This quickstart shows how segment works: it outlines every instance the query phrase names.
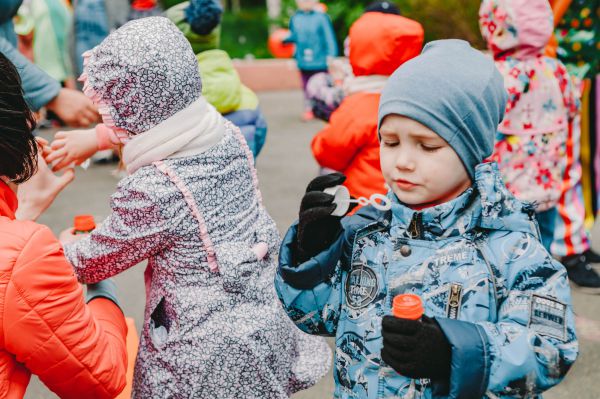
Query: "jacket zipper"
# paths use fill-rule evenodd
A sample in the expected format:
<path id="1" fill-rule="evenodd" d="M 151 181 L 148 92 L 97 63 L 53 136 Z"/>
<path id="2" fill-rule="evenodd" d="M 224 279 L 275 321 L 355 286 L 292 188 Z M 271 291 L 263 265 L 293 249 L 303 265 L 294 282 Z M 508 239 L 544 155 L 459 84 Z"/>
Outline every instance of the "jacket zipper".
<path id="1" fill-rule="evenodd" d="M 421 212 L 415 212 L 408 227 L 407 231 L 411 239 L 423 239 L 423 223 L 422 219 L 423 217 Z"/>

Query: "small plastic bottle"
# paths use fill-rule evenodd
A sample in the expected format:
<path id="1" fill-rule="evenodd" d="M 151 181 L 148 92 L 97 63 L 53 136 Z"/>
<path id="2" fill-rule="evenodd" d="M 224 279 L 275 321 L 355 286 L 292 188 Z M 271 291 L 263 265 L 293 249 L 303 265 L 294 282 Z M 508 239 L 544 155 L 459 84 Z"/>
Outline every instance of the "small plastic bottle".
<path id="1" fill-rule="evenodd" d="M 392 313 L 395 317 L 407 319 L 412 320 L 420 320 L 424 312 L 423 304 L 421 299 L 418 295 L 412 294 L 402 294 L 394 297 L 392 307 Z"/>
<path id="2" fill-rule="evenodd" d="M 94 217 L 91 215 L 77 215 L 74 219 L 74 234 L 88 234 L 96 228 Z"/>

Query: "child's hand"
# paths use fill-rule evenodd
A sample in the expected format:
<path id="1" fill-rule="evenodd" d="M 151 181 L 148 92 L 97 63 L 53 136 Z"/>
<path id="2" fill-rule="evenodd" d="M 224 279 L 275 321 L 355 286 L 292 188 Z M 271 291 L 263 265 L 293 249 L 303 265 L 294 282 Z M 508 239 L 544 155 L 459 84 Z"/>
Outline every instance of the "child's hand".
<path id="1" fill-rule="evenodd" d="M 422 378 L 434 379 L 439 378 L 448 378 L 450 374 L 451 362 L 451 348 L 448 340 L 435 319 L 423 316 L 421 320 L 413 320 L 403 319 L 392 316 L 385 316 L 382 320 L 382 327 L 383 347 L 381 353 L 382 360 L 402 375 L 413 379 Z"/>
<path id="2" fill-rule="evenodd" d="M 39 136 L 35 138 L 38 145 L 39 150 L 41 154 L 42 158 L 46 159 L 46 158 L 51 152 L 52 151 L 48 141 L 47 140 Z"/>
<path id="3" fill-rule="evenodd" d="M 46 156 L 46 161 L 53 164 L 52 171 L 58 171 L 74 163 L 78 166 L 94 154 L 98 149 L 97 137 L 94 129 L 84 130 L 62 131 L 57 132 L 51 145 L 52 152 Z"/>
<path id="4" fill-rule="evenodd" d="M 310 182 L 301 203 L 299 218 L 297 240 L 297 261 L 303 262 L 327 248 L 331 244 L 338 234 L 341 229 L 341 217 L 331 215 L 336 208 L 336 204 L 333 203 L 334 196 L 323 192 L 324 189 L 342 184 L 346 178 L 342 173 L 334 173 L 328 175 L 317 177 Z"/>
<path id="5" fill-rule="evenodd" d="M 71 227 L 66 229 L 61 232 L 59 236 L 59 240 L 63 246 L 64 245 L 73 242 L 79 241 L 89 235 L 90 234 L 74 234 L 74 228 Z"/>

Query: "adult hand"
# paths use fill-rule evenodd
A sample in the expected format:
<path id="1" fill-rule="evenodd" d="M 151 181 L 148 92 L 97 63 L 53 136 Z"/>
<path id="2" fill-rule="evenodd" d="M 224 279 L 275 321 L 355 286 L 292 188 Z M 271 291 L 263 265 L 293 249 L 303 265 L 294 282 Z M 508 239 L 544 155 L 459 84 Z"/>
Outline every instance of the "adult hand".
<path id="1" fill-rule="evenodd" d="M 63 246 L 64 245 L 73 242 L 79 241 L 89 235 L 90 234 L 74 234 L 74 228 L 70 227 L 62 231 L 59 235 L 59 240 Z"/>
<path id="2" fill-rule="evenodd" d="M 434 379 L 439 378 L 448 378 L 450 374 L 451 362 L 451 347 L 444 333 L 435 319 L 423 316 L 421 320 L 411 320 L 399 318 L 392 316 L 384 316 L 382 320 L 382 327 L 383 345 L 381 353 L 382 360 L 402 375 L 413 379 L 422 378 Z"/>
<path id="3" fill-rule="evenodd" d="M 303 262 L 322 251 L 332 244 L 341 229 L 341 217 L 330 215 L 336 208 L 336 204 L 333 203 L 334 196 L 323 192 L 326 188 L 334 187 L 343 183 L 347 177 L 340 173 L 334 173 L 315 178 L 309 184 L 300 206 L 297 240 L 297 250 L 296 257 L 299 262 Z"/>
<path id="4" fill-rule="evenodd" d="M 74 77 L 68 77 L 64 82 L 64 87 L 70 89 L 76 90 L 77 89 L 77 85 L 76 80 Z"/>
<path id="5" fill-rule="evenodd" d="M 45 158 L 46 162 L 53 164 L 52 169 L 54 172 L 60 170 L 74 163 L 78 166 L 94 154 L 98 149 L 98 144 L 95 129 L 89 129 L 85 130 L 60 131 L 55 134 L 54 140 L 51 145 L 51 152 Z"/>
<path id="6" fill-rule="evenodd" d="M 90 99 L 85 96 L 82 92 L 66 88 L 60 90 L 58 95 L 45 106 L 52 111 L 63 121 L 67 124 L 74 127 L 86 127 L 100 120 L 99 115 L 96 107 Z"/>
<path id="7" fill-rule="evenodd" d="M 16 214 L 16 218 L 20 220 L 35 220 L 49 207 L 56 197 L 74 178 L 74 173 L 73 169 L 68 169 L 60 176 L 55 175 L 48 167 L 41 153 L 38 153 L 38 169 L 35 175 L 25 182 L 19 185 L 17 194 L 19 205 Z"/>

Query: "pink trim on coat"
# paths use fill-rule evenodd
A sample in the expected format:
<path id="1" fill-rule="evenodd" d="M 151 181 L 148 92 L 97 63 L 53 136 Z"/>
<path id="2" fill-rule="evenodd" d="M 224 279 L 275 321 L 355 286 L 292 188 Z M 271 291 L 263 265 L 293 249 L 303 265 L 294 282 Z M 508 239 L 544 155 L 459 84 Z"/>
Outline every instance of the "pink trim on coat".
<path id="1" fill-rule="evenodd" d="M 183 181 L 177 176 L 175 172 L 162 161 L 158 161 L 153 163 L 157 168 L 160 171 L 166 175 L 176 186 L 180 190 L 194 217 L 198 222 L 200 230 L 200 238 L 204 245 L 207 253 L 207 259 L 209 267 L 212 272 L 218 272 L 219 268 L 216 259 L 215 249 L 209 234 L 206 223 L 191 193 L 185 185 Z"/>
<path id="2" fill-rule="evenodd" d="M 127 131 L 117 127 L 111 115 L 109 106 L 95 90 L 90 86 L 87 73 L 83 72 L 78 80 L 83 83 L 83 92 L 87 97 L 91 99 L 93 103 L 97 105 L 99 114 L 100 114 L 104 125 L 109 128 L 122 144 L 124 144 L 129 140 L 129 135 Z M 89 57 L 91 56 L 91 51 L 87 51 L 82 54 L 84 68 L 89 61 Z"/>

